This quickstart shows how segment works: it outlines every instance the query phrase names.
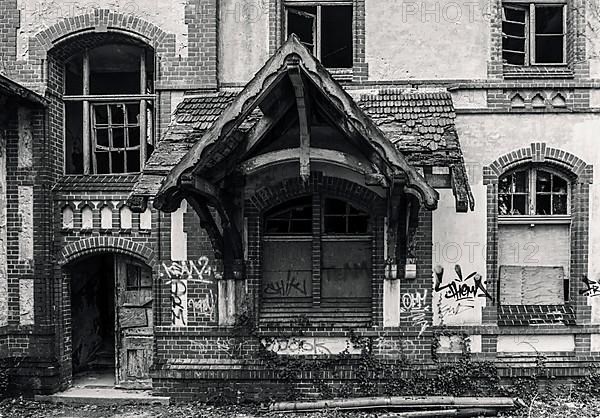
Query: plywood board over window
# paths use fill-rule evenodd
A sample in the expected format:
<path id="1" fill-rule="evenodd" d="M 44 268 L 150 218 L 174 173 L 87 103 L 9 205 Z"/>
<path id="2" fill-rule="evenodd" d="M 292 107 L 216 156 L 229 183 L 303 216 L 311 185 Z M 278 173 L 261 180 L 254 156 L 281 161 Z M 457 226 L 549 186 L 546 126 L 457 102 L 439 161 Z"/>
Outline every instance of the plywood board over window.
<path id="1" fill-rule="evenodd" d="M 531 267 L 521 266 L 501 266 L 500 269 L 500 303 L 507 305 L 559 305 L 564 303 L 564 271 L 562 267 L 542 266 Z"/>

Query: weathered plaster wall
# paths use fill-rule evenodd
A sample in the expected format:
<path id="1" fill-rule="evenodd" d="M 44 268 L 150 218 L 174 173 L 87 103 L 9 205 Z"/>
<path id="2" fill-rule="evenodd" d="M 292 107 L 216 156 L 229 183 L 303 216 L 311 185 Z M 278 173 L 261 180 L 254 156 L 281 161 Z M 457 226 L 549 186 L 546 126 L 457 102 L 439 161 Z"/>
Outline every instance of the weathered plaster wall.
<path id="1" fill-rule="evenodd" d="M 33 186 L 18 186 L 18 203 L 21 222 L 20 226 L 19 247 L 19 261 L 27 266 L 32 267 L 33 263 Z M 33 324 L 34 316 L 34 292 L 33 279 L 26 277 L 20 277 L 19 282 L 19 304 L 20 324 L 23 325 Z"/>
<path id="2" fill-rule="evenodd" d="M 586 43 L 587 57 L 589 58 L 590 68 L 590 76 L 593 78 L 600 78 L 600 7 L 595 0 L 587 0 L 586 11 L 587 22 L 586 31 Z"/>
<path id="3" fill-rule="evenodd" d="M 529 146 L 531 142 L 545 142 L 548 146 L 561 149 L 571 153 L 593 166 L 596 173 L 600 165 L 600 151 L 597 140 L 597 134 L 600 130 L 600 119 L 594 114 L 526 114 L 466 115 L 457 116 L 457 128 L 470 174 L 471 183 L 475 190 L 482 189 L 482 167 L 489 164 L 499 157 L 511 151 Z M 590 185 L 590 210 L 589 263 L 588 276 L 593 280 L 600 280 L 600 230 L 594 227 L 600 220 L 600 182 L 595 174 L 594 183 Z M 486 231 L 486 200 L 480 196 L 476 201 L 476 213 L 469 227 Z M 592 307 L 592 322 L 600 324 L 600 298 L 590 297 L 588 302 Z"/>
<path id="4" fill-rule="evenodd" d="M 222 0 L 220 4 L 219 17 L 219 71 L 220 81 L 224 83 L 244 83 L 250 80 L 268 59 L 269 27 L 268 1 L 264 0 L 252 1 Z"/>
<path id="5" fill-rule="evenodd" d="M 456 213 L 454 197 L 450 189 L 439 190 L 440 198 L 437 210 L 433 212 L 433 266 L 440 266 L 444 269 L 443 278 L 441 282 L 441 290 L 433 293 L 433 324 L 438 325 L 454 325 L 481 324 L 481 309 L 485 304 L 485 294 L 476 284 L 480 282 L 485 287 L 486 269 L 485 247 L 486 243 L 486 228 L 474 228 L 473 225 L 481 221 L 480 211 L 484 211 L 483 206 L 474 212 L 462 213 Z M 485 202 L 485 190 L 481 187 L 474 187 L 475 202 Z M 455 267 L 460 266 L 460 277 Z"/>
<path id="6" fill-rule="evenodd" d="M 475 1 L 469 2 L 457 2 L 450 0 L 429 0 L 416 2 L 395 0 L 366 0 L 366 58 L 369 68 L 369 80 L 423 79 L 446 78 L 452 79 L 485 78 L 487 73 L 487 63 L 489 55 L 489 37 L 488 2 Z"/>
<path id="7" fill-rule="evenodd" d="M 575 340 L 574 335 L 498 335 L 497 350 L 500 353 L 505 353 L 526 352 L 530 353 L 545 352 L 573 352 L 575 349 Z"/>
<path id="8" fill-rule="evenodd" d="M 168 1 L 156 0 L 97 0 L 93 2 L 62 0 L 20 0 L 21 26 L 17 33 L 17 59 L 28 59 L 28 39 L 42 30 L 46 29 L 63 19 L 88 13 L 97 8 L 109 9 L 121 13 L 132 14 L 156 25 L 166 31 L 176 35 L 176 53 L 184 57 L 187 56 L 188 38 L 188 27 L 185 21 L 185 9 L 187 0 L 172 0 Z"/>

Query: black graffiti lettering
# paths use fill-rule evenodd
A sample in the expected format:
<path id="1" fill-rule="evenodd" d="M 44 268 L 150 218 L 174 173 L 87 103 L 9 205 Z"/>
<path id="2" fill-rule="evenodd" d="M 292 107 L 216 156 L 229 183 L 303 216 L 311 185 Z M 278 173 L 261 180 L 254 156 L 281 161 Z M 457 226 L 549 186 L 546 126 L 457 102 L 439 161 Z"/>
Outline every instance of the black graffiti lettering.
<path id="1" fill-rule="evenodd" d="M 442 286 L 443 272 L 444 272 L 443 268 L 438 268 L 434 271 L 435 277 L 435 284 L 434 288 L 436 292 L 440 292 L 446 290 L 444 297 L 447 299 L 454 299 L 455 301 L 470 300 L 478 296 L 478 291 L 483 292 L 483 295 L 493 301 L 494 299 L 483 285 L 483 280 L 481 275 L 476 272 L 473 272 L 463 279 L 462 271 L 459 265 L 455 265 L 455 271 L 458 278 Z M 472 279 L 474 284 L 470 285 L 466 282 Z"/>
<path id="2" fill-rule="evenodd" d="M 306 282 L 302 281 L 301 283 L 295 276 L 293 276 L 291 271 L 288 271 L 287 278 L 272 282 L 266 283 L 263 290 L 264 294 L 269 295 L 285 296 L 289 296 L 295 293 L 298 293 L 304 296 L 308 294 L 306 287 Z"/>
<path id="3" fill-rule="evenodd" d="M 582 278 L 583 283 L 586 285 L 586 288 L 579 291 L 580 296 L 581 295 L 588 296 L 596 296 L 600 294 L 600 285 L 597 281 L 591 280 L 584 274 Z"/>

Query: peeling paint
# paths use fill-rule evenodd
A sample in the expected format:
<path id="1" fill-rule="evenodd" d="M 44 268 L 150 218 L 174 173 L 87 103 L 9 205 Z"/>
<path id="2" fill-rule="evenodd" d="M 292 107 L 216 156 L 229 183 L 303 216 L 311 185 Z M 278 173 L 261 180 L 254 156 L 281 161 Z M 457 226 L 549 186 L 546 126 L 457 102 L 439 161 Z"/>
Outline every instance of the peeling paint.
<path id="1" fill-rule="evenodd" d="M 34 323 L 34 286 L 33 279 L 25 279 L 21 278 L 19 282 L 19 313 L 20 317 L 19 321 L 20 325 L 30 325 Z"/>
<path id="2" fill-rule="evenodd" d="M 84 1 L 80 2 L 69 0 L 50 0 L 42 2 L 35 0 L 20 0 L 18 6 L 21 13 L 21 25 L 17 32 L 17 51 L 19 59 L 27 59 L 29 55 L 29 40 L 41 31 L 46 29 L 64 19 L 91 13 L 95 9 L 109 9 L 116 12 L 137 16 L 176 36 L 176 54 L 186 59 L 188 52 L 188 27 L 185 21 L 186 6 L 187 0 L 174 0 L 166 2 L 159 0 L 100 0 L 92 2 Z"/>
<path id="3" fill-rule="evenodd" d="M 31 168 L 33 164 L 33 132 L 31 110 L 25 107 L 18 107 L 18 168 Z"/>
<path id="4" fill-rule="evenodd" d="M 18 186 L 18 201 L 19 213 L 21 221 L 19 237 L 19 260 L 24 262 L 33 263 L 33 186 Z"/>
<path id="5" fill-rule="evenodd" d="M 171 247 L 171 261 L 182 261 L 187 260 L 187 233 L 184 232 L 184 215 L 187 211 L 187 202 L 183 200 L 179 209 L 171 214 L 171 235 L 170 239 Z"/>

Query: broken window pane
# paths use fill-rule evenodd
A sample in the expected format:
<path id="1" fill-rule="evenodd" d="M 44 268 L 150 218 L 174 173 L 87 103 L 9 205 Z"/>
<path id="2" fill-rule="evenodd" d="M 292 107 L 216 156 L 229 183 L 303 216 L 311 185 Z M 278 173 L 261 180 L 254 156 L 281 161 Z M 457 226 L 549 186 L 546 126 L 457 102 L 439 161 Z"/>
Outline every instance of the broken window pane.
<path id="1" fill-rule="evenodd" d="M 513 198 L 513 202 L 510 214 L 513 215 L 524 215 L 528 213 L 527 208 L 527 196 L 522 194 L 520 195 L 514 195 Z"/>
<path id="2" fill-rule="evenodd" d="M 314 48 L 316 28 L 316 7 L 312 6 L 313 7 L 287 7 L 287 32 L 288 38 L 291 34 L 295 34 L 303 45 L 313 54 L 315 54 Z"/>
<path id="3" fill-rule="evenodd" d="M 65 122 L 65 174 L 83 174 L 83 104 L 80 102 L 65 102 L 64 110 Z"/>
<path id="4" fill-rule="evenodd" d="M 140 168 L 140 130 L 138 118 L 139 112 L 139 103 L 131 103 L 99 104 L 93 105 L 94 125 L 94 138 L 95 142 L 94 157 L 96 161 L 96 172 L 105 174 L 139 172 Z"/>
<path id="5" fill-rule="evenodd" d="M 498 210 L 500 215 L 524 215 L 528 213 L 528 200 L 529 178 L 528 171 L 522 170 L 503 175 L 499 180 L 499 191 Z"/>
<path id="6" fill-rule="evenodd" d="M 304 197 L 306 198 L 296 199 L 274 208 L 265 215 L 265 234 L 312 234 L 312 202 L 310 197 Z"/>
<path id="7" fill-rule="evenodd" d="M 550 192 L 551 182 L 551 174 L 548 172 L 540 170 L 538 170 L 537 173 L 536 189 L 537 193 L 544 192 Z"/>
<path id="8" fill-rule="evenodd" d="M 352 19 L 353 15 L 352 6 L 321 6 L 321 61 L 324 66 L 330 68 L 351 68 L 353 65 L 353 48 Z"/>
<path id="9" fill-rule="evenodd" d="M 503 52 L 503 58 L 508 64 L 521 65 L 525 65 L 526 47 L 526 43 L 527 13 L 526 9 L 522 8 L 504 6 L 503 11 L 502 36 Z"/>
<path id="10" fill-rule="evenodd" d="M 539 215 L 549 215 L 552 213 L 551 210 L 551 198 L 550 194 L 538 194 L 536 198 L 536 214 Z"/>
<path id="11" fill-rule="evenodd" d="M 528 3 L 522 5 L 504 5 L 503 10 L 502 37 L 503 59 L 507 64 L 520 65 L 543 64 L 559 64 L 564 63 L 564 25 L 565 19 L 563 5 L 537 5 L 530 16 Z"/>

